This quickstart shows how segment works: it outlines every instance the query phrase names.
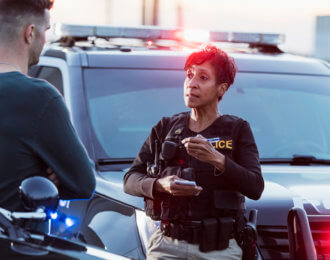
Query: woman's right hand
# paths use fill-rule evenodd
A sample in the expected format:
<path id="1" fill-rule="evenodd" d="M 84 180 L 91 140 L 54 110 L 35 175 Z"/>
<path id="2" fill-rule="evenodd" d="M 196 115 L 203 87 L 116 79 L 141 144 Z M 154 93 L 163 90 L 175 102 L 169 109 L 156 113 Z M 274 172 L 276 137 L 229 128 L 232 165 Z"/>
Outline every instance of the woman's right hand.
<path id="1" fill-rule="evenodd" d="M 174 196 L 196 196 L 202 191 L 202 187 L 198 186 L 184 185 L 175 183 L 174 180 L 185 180 L 175 175 L 171 175 L 173 176 L 168 176 L 158 179 L 155 183 L 154 188 L 157 193 L 166 193 L 170 194 Z"/>

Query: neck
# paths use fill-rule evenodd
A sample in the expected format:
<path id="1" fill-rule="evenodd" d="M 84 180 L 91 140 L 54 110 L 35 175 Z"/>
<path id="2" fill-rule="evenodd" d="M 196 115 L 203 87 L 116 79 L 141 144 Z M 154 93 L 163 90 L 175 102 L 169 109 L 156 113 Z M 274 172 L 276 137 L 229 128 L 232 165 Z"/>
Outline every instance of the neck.
<path id="1" fill-rule="evenodd" d="M 2 73 L 4 72 L 19 71 L 25 74 L 27 74 L 28 70 L 28 62 L 27 58 L 23 58 L 27 56 L 22 53 L 22 51 L 19 51 L 19 47 L 16 51 L 16 48 L 8 48 L 0 46 L 0 72 Z"/>
<path id="2" fill-rule="evenodd" d="M 194 131 L 199 132 L 203 130 L 213 123 L 220 115 L 220 112 L 218 111 L 218 107 L 217 105 L 210 108 L 210 107 L 206 109 L 200 108 L 193 108 L 191 111 L 190 117 L 189 124 L 190 129 Z"/>

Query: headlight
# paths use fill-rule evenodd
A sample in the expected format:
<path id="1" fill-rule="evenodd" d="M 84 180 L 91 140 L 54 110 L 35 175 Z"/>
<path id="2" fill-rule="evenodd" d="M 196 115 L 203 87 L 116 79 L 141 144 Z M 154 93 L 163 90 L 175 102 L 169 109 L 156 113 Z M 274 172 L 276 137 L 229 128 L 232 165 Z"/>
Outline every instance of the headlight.
<path id="1" fill-rule="evenodd" d="M 143 249 L 146 254 L 146 250 L 148 243 L 149 239 L 159 226 L 160 225 L 160 221 L 155 221 L 150 218 L 151 217 L 146 216 L 145 212 L 140 210 L 135 210 L 136 220 L 137 225 L 139 233 L 143 248 Z"/>

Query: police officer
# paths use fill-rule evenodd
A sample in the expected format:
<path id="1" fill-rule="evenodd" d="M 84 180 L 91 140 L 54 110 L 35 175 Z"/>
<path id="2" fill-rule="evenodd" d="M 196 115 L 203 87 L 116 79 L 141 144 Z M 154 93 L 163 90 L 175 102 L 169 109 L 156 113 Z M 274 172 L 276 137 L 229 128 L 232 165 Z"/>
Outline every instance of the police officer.
<path id="1" fill-rule="evenodd" d="M 233 83 L 237 69 L 234 60 L 223 51 L 209 44 L 200 50 L 192 53 L 187 59 L 185 65 L 186 76 L 184 84 L 184 98 L 185 104 L 191 111 L 178 114 L 170 118 L 164 117 L 152 130 L 150 135 L 142 147 L 132 166 L 124 178 L 124 188 L 127 193 L 145 198 L 146 212 L 150 217 L 156 220 L 161 220 L 160 228 L 150 238 L 147 255 L 147 259 L 242 259 L 242 250 L 235 239 L 244 225 L 245 196 L 255 200 L 259 199 L 263 191 L 264 183 L 260 168 L 258 152 L 253 135 L 248 122 L 238 117 L 230 115 L 221 115 L 218 109 L 218 104 L 228 89 Z M 181 182 L 183 180 L 193 181 L 191 183 Z"/>

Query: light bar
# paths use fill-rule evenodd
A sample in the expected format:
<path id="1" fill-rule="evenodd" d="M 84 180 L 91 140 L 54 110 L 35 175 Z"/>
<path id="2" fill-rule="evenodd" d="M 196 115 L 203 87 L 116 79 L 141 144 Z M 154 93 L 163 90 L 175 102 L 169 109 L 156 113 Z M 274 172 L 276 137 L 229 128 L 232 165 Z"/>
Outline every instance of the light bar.
<path id="1" fill-rule="evenodd" d="M 284 42 L 284 38 L 285 38 L 283 34 L 258 33 L 233 32 L 227 32 L 211 31 L 210 34 L 210 41 L 218 42 L 219 41 L 223 42 L 244 43 L 255 44 L 276 45 L 283 44 Z"/>
<path id="2" fill-rule="evenodd" d="M 176 39 L 176 34 L 178 30 L 174 29 L 168 29 L 151 26 L 131 27 L 104 26 L 96 26 L 80 25 L 58 24 L 56 27 L 56 33 L 61 36 L 84 37 L 98 37 L 121 38 L 125 38 L 146 39 L 150 40 L 157 39 L 165 39 L 170 40 Z"/>
<path id="3" fill-rule="evenodd" d="M 183 39 L 189 42 L 209 42 L 210 40 L 210 35 L 209 31 L 195 30 L 183 30 Z"/>
<path id="4" fill-rule="evenodd" d="M 271 45 L 275 46 L 284 43 L 284 35 L 280 34 L 260 33 L 229 32 L 213 31 L 201 31 L 187 30 L 180 28 L 163 28 L 155 26 L 120 27 L 116 26 L 96 26 L 82 25 L 56 24 L 56 34 L 62 37 L 68 36 L 75 37 L 89 37 L 112 38 L 129 38 L 149 40 L 154 40 L 159 39 L 181 41 L 206 42 L 221 42 L 244 43 L 262 45 Z"/>

